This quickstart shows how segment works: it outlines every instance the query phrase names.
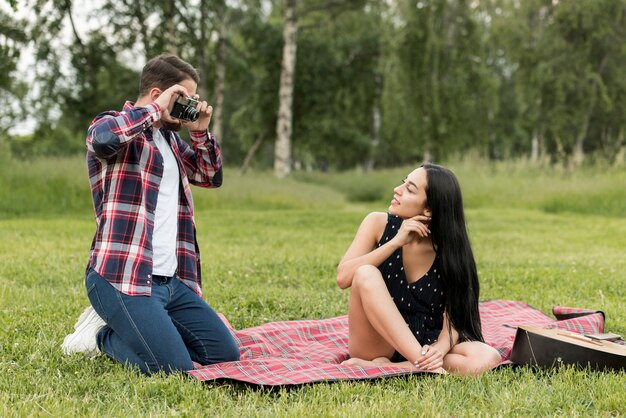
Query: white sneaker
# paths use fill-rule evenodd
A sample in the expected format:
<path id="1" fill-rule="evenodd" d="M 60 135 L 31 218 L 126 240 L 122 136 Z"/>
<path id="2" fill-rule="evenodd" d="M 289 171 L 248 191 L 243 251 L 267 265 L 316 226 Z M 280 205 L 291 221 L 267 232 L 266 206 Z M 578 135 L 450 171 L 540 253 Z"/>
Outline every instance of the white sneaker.
<path id="1" fill-rule="evenodd" d="M 89 306 L 80 316 L 74 328 L 75 332 L 66 336 L 62 344 L 62 350 L 67 355 L 82 352 L 88 357 L 93 357 L 101 352 L 97 346 L 96 336 L 102 327 L 106 325 L 105 321 L 96 313 L 92 306 Z"/>

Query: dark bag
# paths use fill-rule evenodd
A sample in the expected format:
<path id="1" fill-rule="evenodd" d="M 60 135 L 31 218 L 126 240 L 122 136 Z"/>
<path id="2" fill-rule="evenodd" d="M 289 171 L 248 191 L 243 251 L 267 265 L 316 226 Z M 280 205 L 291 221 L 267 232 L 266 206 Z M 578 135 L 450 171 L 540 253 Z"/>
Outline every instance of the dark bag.
<path id="1" fill-rule="evenodd" d="M 612 342 L 594 340 L 583 335 L 559 329 L 544 329 L 528 326 L 519 326 L 516 335 L 510 359 L 517 364 L 524 364 L 546 368 L 564 365 L 576 365 L 582 367 L 590 366 L 594 370 L 626 370 L 626 347 Z"/>

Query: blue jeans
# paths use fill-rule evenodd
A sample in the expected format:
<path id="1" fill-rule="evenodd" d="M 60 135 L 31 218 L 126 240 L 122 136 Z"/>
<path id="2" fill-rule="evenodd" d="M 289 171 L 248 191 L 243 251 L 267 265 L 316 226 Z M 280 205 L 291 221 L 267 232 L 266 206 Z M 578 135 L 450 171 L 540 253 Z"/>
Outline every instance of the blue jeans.
<path id="1" fill-rule="evenodd" d="M 100 350 L 112 359 L 131 367 L 137 367 L 146 374 L 162 371 L 169 373 L 193 369 L 192 360 L 204 365 L 239 360 L 239 350 L 228 329 L 209 305 L 200 297 L 176 278 L 153 278 L 152 296 L 129 296 L 118 291 L 100 275 L 90 268 L 86 277 L 86 287 L 90 301 L 94 309 L 107 324 L 97 334 L 97 343 Z"/>

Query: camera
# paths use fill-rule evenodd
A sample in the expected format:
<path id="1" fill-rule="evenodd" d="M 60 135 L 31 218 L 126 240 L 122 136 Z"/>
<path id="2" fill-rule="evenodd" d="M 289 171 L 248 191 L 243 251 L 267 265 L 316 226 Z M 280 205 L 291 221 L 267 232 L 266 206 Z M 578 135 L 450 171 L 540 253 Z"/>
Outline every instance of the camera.
<path id="1" fill-rule="evenodd" d="M 189 97 L 187 99 L 181 95 L 179 95 L 174 103 L 173 107 L 169 113 L 171 117 L 181 120 L 186 121 L 192 122 L 196 121 L 199 117 L 199 113 L 196 107 L 199 101 Z"/>

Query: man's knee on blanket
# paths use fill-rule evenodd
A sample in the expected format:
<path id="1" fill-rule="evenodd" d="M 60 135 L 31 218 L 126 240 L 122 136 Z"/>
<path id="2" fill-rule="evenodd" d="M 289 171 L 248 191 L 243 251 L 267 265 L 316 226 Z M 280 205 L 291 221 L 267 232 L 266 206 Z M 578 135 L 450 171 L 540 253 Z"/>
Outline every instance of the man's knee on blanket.
<path id="1" fill-rule="evenodd" d="M 224 344 L 223 342 L 217 350 L 215 347 L 206 347 L 203 354 L 196 353 L 192 355 L 192 359 L 196 362 L 202 365 L 207 365 L 224 362 L 240 361 L 240 353 L 239 349 L 234 341 L 226 341 Z"/>

